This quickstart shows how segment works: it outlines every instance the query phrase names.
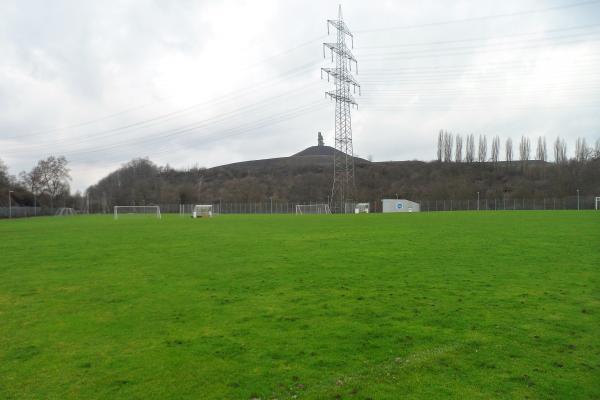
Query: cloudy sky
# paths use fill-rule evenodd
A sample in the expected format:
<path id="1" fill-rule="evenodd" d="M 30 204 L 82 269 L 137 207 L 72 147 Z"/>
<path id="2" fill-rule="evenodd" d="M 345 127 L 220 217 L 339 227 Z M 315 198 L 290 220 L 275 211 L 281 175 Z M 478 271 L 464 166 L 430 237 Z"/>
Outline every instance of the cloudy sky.
<path id="1" fill-rule="evenodd" d="M 326 20 L 336 18 L 338 1 L 309 0 L 119 1 L 50 1 L 4 0 L 0 2 L 0 156 L 14 174 L 31 167 L 38 159 L 51 155 L 65 155 L 71 162 L 74 189 L 82 190 L 126 161 L 141 156 L 176 167 L 213 166 L 237 161 L 290 155 L 316 142 L 316 131 L 322 131 L 327 145 L 333 142 L 333 105 L 322 94 L 332 85 L 320 79 L 320 68 L 329 66 L 330 59 L 324 59 L 321 42 L 335 40 L 327 37 Z M 351 1 L 342 2 L 344 19 L 355 35 L 354 53 L 359 62 L 358 79 L 363 87 L 358 110 L 353 112 L 355 154 L 375 160 L 433 159 L 437 132 L 442 129 L 457 133 L 519 138 L 545 136 L 551 142 L 560 134 L 573 151 L 575 139 L 581 135 L 591 144 L 600 137 L 600 0 L 459 0 Z"/>

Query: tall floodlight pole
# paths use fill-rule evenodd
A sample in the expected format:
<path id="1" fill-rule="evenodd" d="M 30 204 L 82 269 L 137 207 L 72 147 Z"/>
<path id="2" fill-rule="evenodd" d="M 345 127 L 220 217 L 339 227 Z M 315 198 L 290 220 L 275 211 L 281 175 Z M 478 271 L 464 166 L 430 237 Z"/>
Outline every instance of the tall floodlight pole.
<path id="1" fill-rule="evenodd" d="M 323 43 L 324 58 L 326 49 L 330 50 L 332 60 L 335 64 L 335 68 L 321 68 L 321 76 L 325 73 L 328 79 L 333 78 L 335 90 L 326 92 L 326 96 L 335 101 L 335 131 L 334 172 L 330 207 L 333 212 L 342 213 L 346 211 L 346 202 L 352 199 L 355 185 L 354 178 L 354 164 L 351 119 L 351 106 L 358 106 L 351 93 L 351 85 L 355 94 L 357 87 L 360 95 L 360 86 L 351 73 L 352 63 L 357 66 L 357 61 L 346 44 L 346 37 L 351 38 L 353 48 L 353 36 L 344 21 L 340 4 L 337 20 L 327 20 L 328 34 L 331 25 L 335 30 L 337 39 L 335 43 Z"/>

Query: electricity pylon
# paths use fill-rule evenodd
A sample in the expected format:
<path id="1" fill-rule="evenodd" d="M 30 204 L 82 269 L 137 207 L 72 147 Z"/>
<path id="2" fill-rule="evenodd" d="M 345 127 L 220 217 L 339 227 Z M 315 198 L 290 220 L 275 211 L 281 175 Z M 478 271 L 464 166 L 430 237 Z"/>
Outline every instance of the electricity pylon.
<path id="1" fill-rule="evenodd" d="M 337 37 L 336 43 L 323 43 L 324 58 L 326 49 L 330 50 L 333 63 L 335 57 L 335 68 L 321 68 L 321 77 L 325 72 L 328 78 L 334 78 L 335 90 L 326 92 L 326 96 L 335 101 L 335 133 L 334 172 L 330 205 L 332 212 L 341 213 L 346 213 L 346 202 L 352 200 L 355 186 L 354 177 L 354 164 L 351 119 L 351 106 L 359 107 L 351 93 L 351 85 L 355 94 L 357 87 L 360 93 L 360 85 L 351 74 L 352 62 L 358 71 L 357 61 L 345 43 L 348 36 L 351 40 L 353 49 L 353 36 L 344 21 L 340 4 L 337 20 L 327 20 L 328 34 L 331 25 L 336 31 Z"/>

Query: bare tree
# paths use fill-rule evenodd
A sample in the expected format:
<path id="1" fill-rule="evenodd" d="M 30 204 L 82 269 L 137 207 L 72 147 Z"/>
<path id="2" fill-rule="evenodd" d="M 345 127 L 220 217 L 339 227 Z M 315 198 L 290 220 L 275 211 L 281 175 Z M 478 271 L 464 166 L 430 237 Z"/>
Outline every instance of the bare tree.
<path id="1" fill-rule="evenodd" d="M 475 145 L 475 141 L 474 136 L 475 135 L 471 134 L 466 136 L 466 143 L 465 160 L 467 163 L 471 163 L 474 161 Z"/>
<path id="2" fill-rule="evenodd" d="M 593 153 L 592 156 L 593 159 L 600 159 L 600 138 L 596 140 Z"/>
<path id="3" fill-rule="evenodd" d="M 495 136 L 492 141 L 491 154 L 491 159 L 494 164 L 497 164 L 499 160 L 500 146 L 500 140 L 499 136 Z"/>
<path id="4" fill-rule="evenodd" d="M 546 161 L 547 159 L 547 149 L 546 140 L 544 137 L 540 136 L 538 139 L 537 144 L 536 158 L 540 161 Z"/>
<path id="5" fill-rule="evenodd" d="M 576 139 L 575 148 L 575 157 L 576 161 L 580 162 L 582 161 L 581 158 L 583 152 L 582 149 L 582 139 L 583 138 L 579 137 Z"/>
<path id="6" fill-rule="evenodd" d="M 580 137 L 576 139 L 575 157 L 578 162 L 584 162 L 591 158 L 593 151 L 590 147 L 587 146 L 586 139 Z"/>
<path id="7" fill-rule="evenodd" d="M 563 139 L 562 141 L 561 148 L 561 158 L 563 163 L 567 163 L 568 159 L 567 149 L 567 145 L 566 140 Z"/>
<path id="8" fill-rule="evenodd" d="M 507 138 L 505 146 L 505 159 L 508 164 L 511 164 L 513 159 L 513 145 L 512 140 L 511 138 Z"/>
<path id="9" fill-rule="evenodd" d="M 69 173 L 70 171 L 67 167 L 68 162 L 64 156 L 57 157 L 51 156 L 44 160 L 40 160 L 34 169 L 38 170 L 40 182 L 44 192 L 45 192 L 49 195 L 51 203 L 51 207 L 54 207 L 54 198 L 58 195 L 68 190 L 68 182 L 71 178 Z"/>
<path id="10" fill-rule="evenodd" d="M 465 161 L 469 163 L 471 163 L 476 160 L 475 159 L 475 137 L 472 133 L 469 135 L 467 135 L 467 139 L 465 151 Z"/>
<path id="11" fill-rule="evenodd" d="M 557 137 L 554 146 L 555 158 L 555 162 L 558 164 L 565 164 L 567 161 L 567 146 L 566 141 L 560 139 L 560 137 Z"/>
<path id="12" fill-rule="evenodd" d="M 0 158 L 0 189 L 9 185 L 9 177 L 8 168 L 6 164 Z"/>
<path id="13" fill-rule="evenodd" d="M 455 162 L 462 162 L 462 154 L 463 140 L 461 135 L 457 134 L 455 138 Z"/>
<path id="14" fill-rule="evenodd" d="M 452 157 L 453 143 L 453 136 L 450 132 L 445 132 L 443 138 L 443 156 L 444 162 L 451 162 Z"/>
<path id="15" fill-rule="evenodd" d="M 561 162 L 560 156 L 561 144 L 561 140 L 558 136 L 553 145 L 554 156 L 554 160 L 556 164 L 560 164 Z"/>
<path id="16" fill-rule="evenodd" d="M 519 150 L 520 160 L 522 164 L 522 166 L 525 166 L 530 158 L 531 149 L 530 140 L 530 139 L 524 136 L 521 139 L 519 146 Z"/>
<path id="17" fill-rule="evenodd" d="M 478 161 L 481 162 L 485 162 L 487 158 L 487 138 L 484 134 L 479 136 L 478 157 Z"/>
<path id="18" fill-rule="evenodd" d="M 443 150 L 444 142 L 444 131 L 442 130 L 440 130 L 438 134 L 437 149 L 437 161 L 440 162 L 442 161 Z"/>
<path id="19" fill-rule="evenodd" d="M 37 196 L 42 192 L 43 188 L 42 175 L 39 166 L 34 166 L 31 171 L 27 172 L 26 171 L 22 171 L 19 176 L 22 183 L 34 196 L 34 207 L 37 206 Z"/>

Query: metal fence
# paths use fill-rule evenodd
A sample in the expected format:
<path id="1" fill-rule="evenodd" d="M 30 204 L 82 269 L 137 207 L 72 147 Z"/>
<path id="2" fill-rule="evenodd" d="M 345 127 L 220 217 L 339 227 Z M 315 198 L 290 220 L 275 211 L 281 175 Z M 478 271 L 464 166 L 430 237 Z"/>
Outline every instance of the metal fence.
<path id="1" fill-rule="evenodd" d="M 290 202 L 269 201 L 265 202 L 229 202 L 203 203 L 206 204 L 212 204 L 214 212 L 218 214 L 296 214 L 296 205 L 310 205 L 327 204 L 326 201 L 317 202 L 313 201 L 307 202 Z M 195 205 L 193 204 L 184 204 L 178 206 L 179 208 L 178 212 L 181 214 L 191 214 Z M 170 211 L 162 211 L 163 207 L 161 204 L 161 212 L 173 212 L 173 205 L 166 205 L 165 209 Z"/>
<path id="2" fill-rule="evenodd" d="M 594 196 L 573 196 L 565 198 L 545 198 L 497 199 L 435 200 L 415 200 L 420 204 L 421 212 L 452 211 L 487 211 L 520 210 L 590 210 L 595 208 Z M 296 205 L 309 205 L 326 204 L 326 201 L 288 202 L 274 201 L 254 202 L 200 202 L 196 204 L 211 204 L 215 214 L 296 214 Z M 0 207 L 0 218 L 16 218 L 40 216 L 53 216 L 61 208 L 31 207 L 12 206 L 14 207 Z M 164 204 L 160 204 L 161 214 L 170 214 L 191 215 L 195 204 Z M 371 213 L 381 213 L 381 200 L 369 201 Z M 112 214 L 112 208 L 104 210 L 89 210 L 94 214 Z M 353 212 L 355 203 L 348 203 L 346 209 L 349 214 Z M 87 210 L 75 210 L 76 214 L 88 214 Z"/>
<path id="3" fill-rule="evenodd" d="M 28 207 L 15 206 L 11 207 L 0 207 L 0 218 L 21 218 L 25 217 L 46 216 L 55 215 L 60 208 L 33 207 Z"/>
<path id="4" fill-rule="evenodd" d="M 513 199 L 487 199 L 447 200 L 430 200 L 418 201 L 421 206 L 421 211 L 427 212 L 436 211 L 478 211 L 525 210 L 589 210 L 595 208 L 594 196 L 581 196 L 578 198 L 574 196 L 565 198 L 549 198 L 533 199 L 529 198 Z"/>
<path id="5" fill-rule="evenodd" d="M 421 212 L 450 211 L 475 211 L 530 210 L 589 210 L 595 208 L 594 196 L 578 197 L 574 196 L 565 198 L 542 198 L 498 199 L 494 198 L 490 199 L 442 200 L 415 200 L 420 204 Z M 295 214 L 297 205 L 308 205 L 325 204 L 327 201 L 315 202 L 282 202 L 228 202 L 204 203 L 213 205 L 214 213 L 229 214 Z M 192 214 L 194 204 L 172 205 L 161 206 L 161 212 L 173 212 L 174 207 L 178 207 L 178 212 L 182 214 Z M 369 201 L 371 213 L 382 213 L 382 205 L 381 200 Z M 354 212 L 355 203 L 348 203 L 346 207 L 347 213 Z"/>

